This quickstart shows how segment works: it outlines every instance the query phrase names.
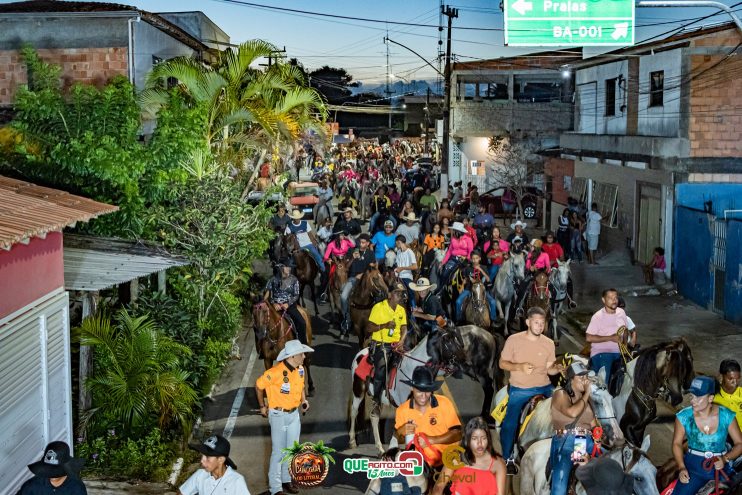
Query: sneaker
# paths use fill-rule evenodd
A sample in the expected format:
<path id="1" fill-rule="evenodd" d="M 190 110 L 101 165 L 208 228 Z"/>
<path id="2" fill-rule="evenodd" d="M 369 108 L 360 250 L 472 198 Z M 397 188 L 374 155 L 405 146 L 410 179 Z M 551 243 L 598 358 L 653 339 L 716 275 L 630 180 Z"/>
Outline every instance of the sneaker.
<path id="1" fill-rule="evenodd" d="M 322 305 L 323 304 L 327 303 L 328 299 L 327 293 L 325 292 L 323 292 L 319 297 L 319 301 Z"/>

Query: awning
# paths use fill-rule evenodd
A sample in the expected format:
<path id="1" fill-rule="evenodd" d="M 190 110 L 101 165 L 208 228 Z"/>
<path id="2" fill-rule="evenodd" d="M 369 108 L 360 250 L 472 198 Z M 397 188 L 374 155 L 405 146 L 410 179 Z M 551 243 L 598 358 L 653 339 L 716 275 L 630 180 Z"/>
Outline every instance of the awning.
<path id="1" fill-rule="evenodd" d="M 117 286 L 135 279 L 163 271 L 175 266 L 183 266 L 188 264 L 187 259 L 180 256 L 173 255 L 157 244 L 117 239 L 64 234 L 64 268 L 65 290 L 97 291 Z"/>

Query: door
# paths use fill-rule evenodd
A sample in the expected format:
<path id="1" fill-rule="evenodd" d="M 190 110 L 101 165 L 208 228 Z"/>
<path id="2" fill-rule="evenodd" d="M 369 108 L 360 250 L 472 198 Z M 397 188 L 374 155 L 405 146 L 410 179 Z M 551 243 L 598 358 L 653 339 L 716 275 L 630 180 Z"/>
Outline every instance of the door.
<path id="1" fill-rule="evenodd" d="M 726 249 L 727 225 L 725 221 L 717 218 L 711 221 L 712 230 L 714 237 L 714 250 L 710 265 L 713 287 L 712 296 L 713 294 L 712 308 L 716 313 L 724 314 L 725 303 L 724 290 L 725 292 L 726 264 Z"/>
<path id="2" fill-rule="evenodd" d="M 647 263 L 652 260 L 654 248 L 662 245 L 661 193 L 661 189 L 657 186 L 652 186 L 642 185 L 640 189 L 639 220 L 639 229 L 637 237 L 636 252 L 636 259 L 642 263 Z"/>
<path id="3" fill-rule="evenodd" d="M 577 86 L 577 108 L 579 113 L 578 118 L 579 125 L 578 129 L 578 133 L 593 134 L 597 133 L 597 82 L 590 82 L 592 83 L 581 84 Z"/>

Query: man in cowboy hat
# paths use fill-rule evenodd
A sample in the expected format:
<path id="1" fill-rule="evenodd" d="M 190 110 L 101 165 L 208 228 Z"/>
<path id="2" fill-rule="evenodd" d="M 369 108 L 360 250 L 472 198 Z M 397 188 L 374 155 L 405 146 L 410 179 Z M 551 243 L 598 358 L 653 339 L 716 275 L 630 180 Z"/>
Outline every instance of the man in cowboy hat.
<path id="1" fill-rule="evenodd" d="M 302 365 L 306 354 L 315 350 L 297 340 L 289 340 L 276 358 L 278 363 L 256 380 L 256 393 L 261 415 L 268 418 L 271 430 L 272 450 L 269 465 L 268 477 L 271 495 L 298 494 L 298 488 L 293 482 L 288 471 L 288 464 L 282 463 L 283 449 L 291 447 L 299 440 L 301 428 L 299 409 L 304 413 L 310 408 L 305 393 L 305 371 Z"/>
<path id="2" fill-rule="evenodd" d="M 509 226 L 514 231 L 510 233 L 506 239 L 507 242 L 511 244 L 518 244 L 522 246 L 529 244 L 530 240 L 528 236 L 524 231 L 525 227 L 526 229 L 528 225 L 520 220 L 518 220 Z"/>
<path id="3" fill-rule="evenodd" d="M 420 277 L 417 282 L 410 283 L 409 289 L 420 295 L 420 304 L 412 308 L 412 315 L 416 321 L 422 321 L 421 326 L 424 330 L 428 332 L 428 341 L 427 351 L 432 363 L 438 363 L 440 359 L 436 346 L 431 345 L 432 340 L 431 338 L 438 330 L 438 328 L 446 325 L 447 317 L 440 300 L 439 296 L 435 294 L 436 284 L 431 284 L 428 278 Z"/>
<path id="4" fill-rule="evenodd" d="M 288 223 L 284 232 L 287 235 L 292 234 L 296 236 L 300 248 L 308 251 L 321 271 L 325 270 L 321 255 L 316 247 L 317 241 L 311 226 L 307 221 L 303 220 L 303 213 L 298 209 L 294 209 L 290 216 L 292 221 Z"/>
<path id="5" fill-rule="evenodd" d="M 41 460 L 27 466 L 34 476 L 23 484 L 18 495 L 44 495 L 48 494 L 79 495 L 86 495 L 87 491 L 83 483 L 79 478 L 79 472 L 85 462 L 81 459 L 71 457 L 69 445 L 61 441 L 56 441 L 48 444 L 44 450 L 44 454 Z"/>
<path id="6" fill-rule="evenodd" d="M 436 380 L 430 368 L 426 366 L 417 366 L 413 372 L 411 380 L 400 380 L 404 383 L 412 387 L 410 400 L 402 404 L 397 408 L 395 418 L 395 428 L 400 445 L 409 445 L 413 443 L 422 450 L 428 461 L 433 463 L 433 468 L 440 464 L 441 460 L 436 452 L 442 452 L 449 446 L 460 442 L 462 434 L 460 420 L 452 403 L 449 399 L 441 395 L 434 395 L 433 392 L 439 389 L 443 382 Z M 429 457 L 438 457 L 436 460 Z"/>
<path id="7" fill-rule="evenodd" d="M 403 235 L 406 239 L 405 243 L 410 244 L 419 239 L 420 233 L 420 227 L 416 216 L 414 212 L 411 212 L 402 218 L 406 222 L 398 226 L 396 230 L 397 235 Z"/>
<path id="8" fill-rule="evenodd" d="M 220 435 L 213 435 L 199 444 L 188 444 L 190 448 L 202 454 L 200 462 L 202 469 L 197 470 L 179 489 L 178 495 L 206 495 L 216 493 L 234 495 L 250 495 L 244 477 L 236 471 L 236 466 L 229 456 L 231 447 L 229 441 Z"/>
<path id="9" fill-rule="evenodd" d="M 358 245 L 346 253 L 346 259 L 351 261 L 348 270 L 348 279 L 341 289 L 341 308 L 343 312 L 343 320 L 341 324 L 341 338 L 348 338 L 350 324 L 349 299 L 354 286 L 362 277 L 369 267 L 373 266 L 375 261 L 374 252 L 370 245 L 370 239 L 368 233 L 362 233 L 358 239 Z"/>
<path id="10" fill-rule="evenodd" d="M 346 231 L 352 236 L 358 236 L 361 232 L 361 226 L 358 220 L 354 218 L 356 212 L 351 208 L 344 208 L 342 217 L 339 217 L 334 226 L 334 231 Z"/>
<path id="11" fill-rule="evenodd" d="M 372 358 L 374 366 L 373 388 L 375 406 L 381 405 L 382 394 L 386 388 L 386 381 L 387 371 L 393 367 L 396 360 L 394 350 L 398 346 L 403 343 L 407 329 L 407 317 L 403 302 L 406 292 L 406 287 L 401 283 L 397 282 L 393 286 L 388 298 L 374 305 L 369 316 L 369 328 L 372 333 L 369 349 L 369 354 Z"/>
<path id="12" fill-rule="evenodd" d="M 276 268 L 277 272 L 267 283 L 264 296 L 264 300 L 273 305 L 275 310 L 280 314 L 284 313 L 290 317 L 296 331 L 297 338 L 302 342 L 306 343 L 306 322 L 298 309 L 297 304 L 299 297 L 299 284 L 298 280 L 292 273 L 293 261 L 289 258 L 285 258 L 276 263 Z"/>

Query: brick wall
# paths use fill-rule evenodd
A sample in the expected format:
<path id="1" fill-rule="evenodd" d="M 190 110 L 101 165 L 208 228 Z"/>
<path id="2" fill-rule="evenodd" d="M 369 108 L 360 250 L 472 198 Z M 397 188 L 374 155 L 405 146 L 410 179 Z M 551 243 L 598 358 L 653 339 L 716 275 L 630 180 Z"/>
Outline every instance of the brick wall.
<path id="1" fill-rule="evenodd" d="M 566 206 L 570 192 L 564 189 L 564 177 L 574 177 L 574 161 L 566 159 L 552 157 L 548 157 L 545 162 L 545 174 L 551 178 L 552 187 L 551 191 L 552 195 L 552 201 Z"/>
<path id="2" fill-rule="evenodd" d="M 39 56 L 46 62 L 62 66 L 62 76 L 65 89 L 75 82 L 79 82 L 88 84 L 101 85 L 116 75 L 128 75 L 128 60 L 127 47 L 111 47 L 109 48 L 49 49 L 38 49 Z M 12 105 L 17 87 L 27 83 L 27 70 L 17 50 L 0 50 L 0 105 Z"/>
<path id="3" fill-rule="evenodd" d="M 742 61 L 738 55 L 726 58 L 725 54 L 732 51 L 740 42 L 740 37 L 732 30 L 726 30 L 693 40 L 693 47 L 699 49 L 709 49 L 718 48 L 719 54 L 690 54 L 691 73 L 689 135 L 692 157 L 742 157 L 742 115 L 739 110 L 739 96 L 742 92 L 742 80 L 739 76 L 742 71 Z"/>

